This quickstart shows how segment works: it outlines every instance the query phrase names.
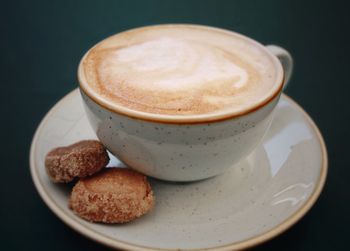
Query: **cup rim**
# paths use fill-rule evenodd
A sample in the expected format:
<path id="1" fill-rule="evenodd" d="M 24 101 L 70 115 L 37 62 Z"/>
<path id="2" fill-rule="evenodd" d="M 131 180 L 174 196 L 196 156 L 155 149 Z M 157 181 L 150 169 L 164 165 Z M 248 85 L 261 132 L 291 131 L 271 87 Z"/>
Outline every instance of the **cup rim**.
<path id="1" fill-rule="evenodd" d="M 100 41 L 88 50 L 80 60 L 77 73 L 80 90 L 91 99 L 99 105 L 108 110 L 115 113 L 136 119 L 153 122 L 157 122 L 173 124 L 189 124 L 206 123 L 226 120 L 243 116 L 258 110 L 268 104 L 273 100 L 281 93 L 285 80 L 283 67 L 277 57 L 273 54 L 263 45 L 255 40 L 236 32 L 220 28 L 203 25 L 193 24 L 158 24 L 156 25 L 152 25 L 135 28 L 114 34 Z M 83 61 L 91 50 L 103 41 L 111 37 L 122 33 L 147 28 L 158 27 L 161 26 L 178 26 L 176 27 L 183 26 L 211 30 L 237 36 L 255 45 L 264 51 L 274 63 L 277 69 L 277 76 L 275 82 L 275 84 L 269 94 L 263 99 L 259 100 L 251 106 L 241 110 L 233 111 L 228 110 L 220 113 L 197 114 L 191 115 L 179 115 L 157 114 L 134 110 L 110 101 L 100 96 L 87 84 L 87 80 L 85 77 L 83 66 Z"/>

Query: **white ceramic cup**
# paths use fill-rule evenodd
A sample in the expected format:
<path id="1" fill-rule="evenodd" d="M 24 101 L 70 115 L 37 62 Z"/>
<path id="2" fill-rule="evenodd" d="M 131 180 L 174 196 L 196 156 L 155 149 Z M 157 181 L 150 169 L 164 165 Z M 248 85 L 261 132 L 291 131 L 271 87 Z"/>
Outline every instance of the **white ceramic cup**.
<path id="1" fill-rule="evenodd" d="M 191 181 L 203 179 L 220 174 L 248 155 L 259 143 L 268 129 L 273 116 L 273 111 L 277 104 L 283 88 L 291 76 L 293 64 L 292 58 L 287 51 L 275 45 L 263 46 L 257 42 L 240 34 L 233 33 L 254 42 L 276 61 L 276 70 L 280 72 L 279 88 L 266 100 L 262 103 L 238 114 L 222 114 L 218 116 L 194 116 L 184 119 L 179 116 L 152 114 L 134 111 L 121 107 L 117 109 L 106 101 L 97 96 L 88 85 L 84 76 L 81 62 L 78 71 L 78 76 L 81 93 L 88 118 L 99 139 L 107 148 L 113 154 L 130 167 L 147 175 L 160 179 L 172 181 Z M 210 27 L 205 27 L 209 29 L 217 29 Z"/>

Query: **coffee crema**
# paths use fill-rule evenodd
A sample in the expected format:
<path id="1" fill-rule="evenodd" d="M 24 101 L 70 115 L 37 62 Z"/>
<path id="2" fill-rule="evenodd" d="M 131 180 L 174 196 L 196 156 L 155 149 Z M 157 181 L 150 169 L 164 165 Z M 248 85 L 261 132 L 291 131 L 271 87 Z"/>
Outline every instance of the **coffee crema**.
<path id="1" fill-rule="evenodd" d="M 191 25 L 159 25 L 136 29 L 117 34 L 104 40 L 91 49 L 84 58 L 81 65 L 87 84 L 96 94 L 112 103 L 134 110 L 149 113 L 171 115 L 184 115 L 207 114 L 229 111 L 237 112 L 248 108 L 259 102 L 268 96 L 273 88 L 280 83 L 276 83 L 277 73 L 275 63 L 267 52 L 251 40 L 237 34 L 218 29 Z"/>

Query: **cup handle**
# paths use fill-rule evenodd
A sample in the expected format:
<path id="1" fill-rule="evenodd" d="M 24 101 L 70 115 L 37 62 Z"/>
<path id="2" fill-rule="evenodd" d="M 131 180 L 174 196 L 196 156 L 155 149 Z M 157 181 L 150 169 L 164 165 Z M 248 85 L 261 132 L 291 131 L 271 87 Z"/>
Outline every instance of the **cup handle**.
<path id="1" fill-rule="evenodd" d="M 267 45 L 266 48 L 279 59 L 281 63 L 284 70 L 284 83 L 283 90 L 285 90 L 288 84 L 292 74 L 293 68 L 293 59 L 289 52 L 281 47 L 274 45 Z"/>

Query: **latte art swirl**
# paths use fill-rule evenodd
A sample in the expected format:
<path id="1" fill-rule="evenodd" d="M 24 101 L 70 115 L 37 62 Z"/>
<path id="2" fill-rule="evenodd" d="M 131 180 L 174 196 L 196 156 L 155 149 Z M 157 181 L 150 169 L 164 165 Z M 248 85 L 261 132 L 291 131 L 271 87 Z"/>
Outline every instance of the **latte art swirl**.
<path id="1" fill-rule="evenodd" d="M 195 88 L 200 89 L 209 84 L 214 85 L 210 87 L 214 89 L 217 82 L 228 82 L 232 84 L 232 88 L 238 88 L 244 86 L 248 78 L 247 72 L 225 57 L 222 51 L 213 49 L 209 50 L 204 45 L 194 43 L 196 42 L 188 43 L 184 40 L 168 38 L 162 38 L 155 40 L 143 43 L 119 50 L 106 59 L 103 65 L 101 65 L 101 73 L 106 65 L 109 71 L 117 76 L 121 76 L 125 71 L 130 76 L 129 81 L 138 88 L 152 90 L 162 90 L 167 91 L 170 89 L 174 91 L 189 90 Z"/>
<path id="2" fill-rule="evenodd" d="M 205 30 L 173 26 L 165 27 L 160 26 L 153 29 L 141 29 L 120 34 L 107 39 L 96 46 L 89 52 L 83 62 L 84 70 L 88 83 L 98 94 L 111 101 L 134 110 L 153 113 L 182 115 L 211 113 L 226 109 L 240 109 L 255 98 L 259 98 L 270 88 L 274 75 L 272 62 L 261 56 L 262 52 L 237 38 L 223 34 L 213 34 Z"/>

